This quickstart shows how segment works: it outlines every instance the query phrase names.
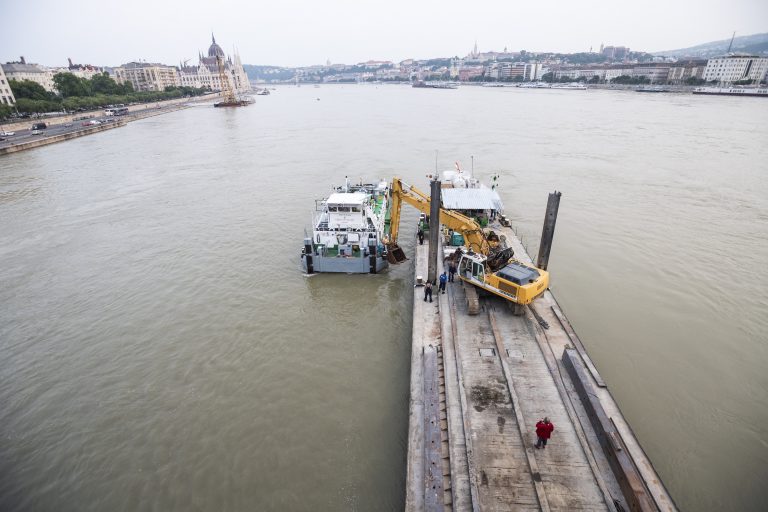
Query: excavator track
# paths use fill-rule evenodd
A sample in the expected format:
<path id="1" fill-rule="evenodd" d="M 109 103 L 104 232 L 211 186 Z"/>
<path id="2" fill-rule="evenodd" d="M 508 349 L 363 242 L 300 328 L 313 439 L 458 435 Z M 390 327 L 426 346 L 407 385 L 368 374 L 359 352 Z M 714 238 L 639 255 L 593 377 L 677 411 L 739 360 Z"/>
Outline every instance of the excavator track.
<path id="1" fill-rule="evenodd" d="M 469 315 L 477 315 L 480 311 L 479 297 L 477 289 L 475 286 L 465 282 L 463 282 L 464 290 L 467 302 L 468 311 Z"/>

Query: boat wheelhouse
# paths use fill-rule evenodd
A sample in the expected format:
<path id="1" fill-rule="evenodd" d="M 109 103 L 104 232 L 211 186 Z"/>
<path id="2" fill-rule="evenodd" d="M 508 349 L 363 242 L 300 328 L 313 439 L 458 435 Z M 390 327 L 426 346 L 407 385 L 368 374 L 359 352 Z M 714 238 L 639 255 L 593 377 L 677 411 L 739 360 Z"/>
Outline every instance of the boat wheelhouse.
<path id="1" fill-rule="evenodd" d="M 366 184 L 350 185 L 348 181 L 344 186 L 335 188 L 327 198 L 316 201 L 316 211 L 313 217 L 312 236 L 305 236 L 301 259 L 302 270 L 307 274 L 328 272 L 347 273 L 377 273 L 388 267 L 383 241 L 388 207 L 388 184 L 385 180 L 375 184 Z"/>

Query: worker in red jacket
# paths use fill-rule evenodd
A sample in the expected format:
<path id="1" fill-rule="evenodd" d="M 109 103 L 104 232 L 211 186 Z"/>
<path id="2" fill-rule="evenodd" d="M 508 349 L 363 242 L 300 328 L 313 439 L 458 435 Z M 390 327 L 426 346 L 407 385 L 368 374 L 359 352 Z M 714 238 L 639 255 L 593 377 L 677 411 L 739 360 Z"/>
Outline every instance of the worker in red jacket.
<path id="1" fill-rule="evenodd" d="M 554 425 L 549 420 L 547 416 L 543 420 L 539 420 L 536 425 L 536 432 L 538 439 L 535 445 L 535 448 L 540 448 L 544 449 L 550 436 L 554 429 Z"/>

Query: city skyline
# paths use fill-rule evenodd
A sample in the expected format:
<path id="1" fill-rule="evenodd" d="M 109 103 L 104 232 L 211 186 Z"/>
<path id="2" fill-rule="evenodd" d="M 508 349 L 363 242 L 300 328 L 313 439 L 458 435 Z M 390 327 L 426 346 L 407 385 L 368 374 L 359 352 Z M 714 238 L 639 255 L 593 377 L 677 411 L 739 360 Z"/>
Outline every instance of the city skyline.
<path id="1" fill-rule="evenodd" d="M 718 3 L 711 1 L 668 4 L 657 0 L 616 9 L 615 3 L 591 0 L 575 4 L 557 1 L 518 6 L 502 2 L 484 2 L 469 9 L 465 3 L 424 2 L 414 5 L 397 0 L 385 6 L 345 1 L 320 5 L 302 0 L 256 9 L 242 2 L 230 0 L 208 9 L 195 9 L 180 3 L 151 3 L 141 0 L 129 5 L 113 5 L 105 18 L 103 4 L 91 0 L 77 1 L 77 17 L 72 6 L 44 0 L 35 4 L 13 3 L 4 8 L 8 19 L 34 19 L 34 38 L 30 38 L 30 24 L 11 23 L 4 36 L 0 56 L 2 62 L 17 60 L 22 54 L 29 61 L 51 66 L 65 65 L 68 57 L 77 63 L 112 66 L 139 60 L 172 64 L 197 57 L 197 50 L 204 51 L 213 30 L 227 54 L 237 48 L 245 63 L 294 67 L 330 62 L 351 63 L 373 60 L 403 60 L 466 55 L 477 40 L 479 51 L 521 50 L 568 53 L 598 51 L 600 44 L 630 47 L 634 50 L 650 52 L 669 50 L 727 38 L 735 30 L 739 36 L 767 31 L 763 20 L 768 19 L 768 5 L 751 0 L 737 0 L 722 12 Z M 183 26 L 183 31 L 174 34 L 175 26 Z"/>

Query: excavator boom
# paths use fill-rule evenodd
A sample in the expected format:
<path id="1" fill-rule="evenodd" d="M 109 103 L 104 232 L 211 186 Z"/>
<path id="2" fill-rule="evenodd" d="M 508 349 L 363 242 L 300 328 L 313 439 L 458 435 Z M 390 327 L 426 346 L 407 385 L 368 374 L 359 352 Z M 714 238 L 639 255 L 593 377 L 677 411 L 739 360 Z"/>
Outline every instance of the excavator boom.
<path id="1" fill-rule="evenodd" d="M 528 304 L 541 294 L 548 288 L 549 274 L 544 270 L 534 268 L 512 259 L 513 253 L 512 249 L 498 246 L 492 249 L 488 239 L 476 221 L 460 213 L 440 207 L 439 211 L 440 223 L 463 235 L 468 252 L 458 251 L 458 277 L 469 286 L 467 294 L 470 314 L 477 314 L 479 307 L 476 288 L 481 288 L 516 304 Z M 430 215 L 430 197 L 396 177 L 392 181 L 389 237 L 386 241 L 389 263 L 400 263 L 407 258 L 397 243 L 402 203 L 406 202 L 421 212 Z"/>
<path id="2" fill-rule="evenodd" d="M 391 194 L 392 198 L 391 205 L 389 246 L 396 246 L 399 229 L 400 217 L 402 202 L 406 202 L 421 212 L 430 215 L 430 197 L 396 177 L 392 180 Z M 460 233 L 464 236 L 466 246 L 476 252 L 486 255 L 491 252 L 491 247 L 480 226 L 472 219 L 456 211 L 440 208 L 440 216 L 439 221 L 450 229 Z"/>

